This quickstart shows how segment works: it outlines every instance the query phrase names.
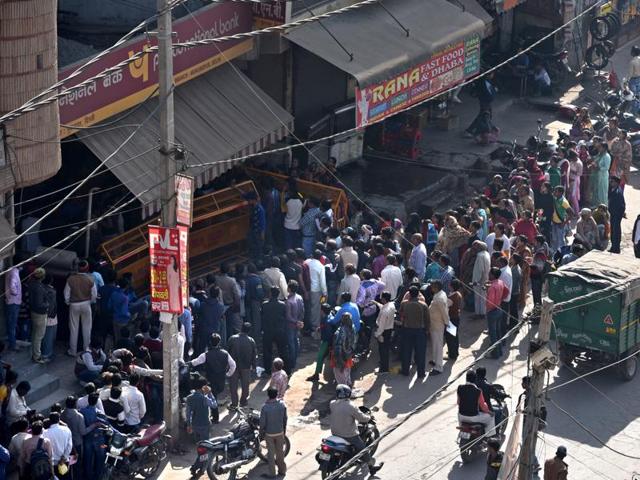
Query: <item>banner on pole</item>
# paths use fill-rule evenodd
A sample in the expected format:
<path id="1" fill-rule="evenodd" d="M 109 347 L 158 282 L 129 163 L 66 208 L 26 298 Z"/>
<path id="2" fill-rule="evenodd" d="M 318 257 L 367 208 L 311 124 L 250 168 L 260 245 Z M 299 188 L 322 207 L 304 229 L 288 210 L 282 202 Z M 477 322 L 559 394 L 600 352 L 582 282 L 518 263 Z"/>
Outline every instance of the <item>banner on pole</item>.
<path id="1" fill-rule="evenodd" d="M 172 228 L 149 225 L 149 234 L 150 276 L 151 303 L 152 311 L 175 314 L 181 314 L 183 310 L 181 279 L 181 236 L 179 228 Z"/>
<path id="2" fill-rule="evenodd" d="M 179 225 L 185 225 L 188 227 L 192 227 L 192 218 L 194 186 L 194 181 L 193 177 L 182 174 L 177 174 L 175 178 L 176 198 L 176 220 Z"/>

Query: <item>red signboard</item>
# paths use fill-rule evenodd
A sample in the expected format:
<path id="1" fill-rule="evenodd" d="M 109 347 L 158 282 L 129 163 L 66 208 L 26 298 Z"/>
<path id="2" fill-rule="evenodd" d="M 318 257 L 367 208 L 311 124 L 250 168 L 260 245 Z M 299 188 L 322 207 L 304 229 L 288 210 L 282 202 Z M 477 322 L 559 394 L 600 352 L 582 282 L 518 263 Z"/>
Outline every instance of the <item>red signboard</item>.
<path id="1" fill-rule="evenodd" d="M 68 127 L 61 127 L 61 139 L 75 132 L 73 126 L 84 127 L 98 123 L 143 101 L 155 93 L 158 81 L 158 56 L 156 51 L 145 55 L 117 72 L 95 81 L 59 99 L 60 123 Z M 173 23 L 173 42 L 177 43 L 229 35 L 252 30 L 252 7 L 246 3 L 226 2 L 205 7 L 194 13 L 195 19 L 188 15 Z M 174 48 L 174 82 L 179 85 L 208 71 L 252 49 L 253 44 L 251 39 L 229 41 L 190 48 Z M 150 36 L 142 35 L 118 48 L 91 66 L 81 74 L 65 83 L 65 87 L 74 86 L 89 78 L 94 76 L 141 51 L 157 45 L 157 38 Z M 59 80 L 66 78 L 78 67 L 76 63 L 61 70 L 58 75 Z"/>
<path id="2" fill-rule="evenodd" d="M 451 45 L 422 63 L 417 65 L 386 81 L 356 89 L 356 121 L 358 127 L 363 127 L 371 123 L 394 114 L 401 110 L 449 88 L 478 73 L 480 68 L 480 35 L 474 35 L 466 39 Z"/>
<path id="3" fill-rule="evenodd" d="M 190 227 L 192 223 L 193 195 L 194 191 L 193 187 L 194 183 L 193 177 L 181 174 L 177 174 L 175 178 L 176 198 L 176 219 L 178 224 Z"/>
<path id="4" fill-rule="evenodd" d="M 188 306 L 189 293 L 188 290 L 188 251 L 189 227 L 182 225 L 178 225 L 179 235 L 180 261 L 180 274 L 182 307 Z"/>
<path id="5" fill-rule="evenodd" d="M 178 228 L 171 228 L 149 225 L 149 234 L 150 272 L 151 305 L 154 312 L 161 312 L 179 314 L 183 313 L 183 306 L 181 280 L 181 236 Z"/>
<path id="6" fill-rule="evenodd" d="M 273 26 L 281 25 L 290 21 L 291 13 L 291 2 L 283 0 L 274 0 L 270 1 L 251 2 L 253 15 L 254 28 L 259 29 L 265 28 Z"/>

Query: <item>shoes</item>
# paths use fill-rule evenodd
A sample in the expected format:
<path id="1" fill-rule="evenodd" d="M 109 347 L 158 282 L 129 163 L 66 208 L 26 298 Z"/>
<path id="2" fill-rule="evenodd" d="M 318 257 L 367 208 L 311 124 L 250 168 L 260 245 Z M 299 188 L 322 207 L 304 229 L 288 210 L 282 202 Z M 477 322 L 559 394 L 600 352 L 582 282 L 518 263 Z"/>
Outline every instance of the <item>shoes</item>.
<path id="1" fill-rule="evenodd" d="M 77 353 L 73 353 L 71 350 L 67 350 L 66 353 L 66 355 L 72 357 L 76 357 L 77 355 Z"/>
<path id="2" fill-rule="evenodd" d="M 231 404 L 228 408 L 232 411 L 236 411 L 238 408 L 238 406 L 236 405 Z"/>
<path id="3" fill-rule="evenodd" d="M 384 462 L 381 462 L 381 463 L 377 465 L 373 465 L 369 466 L 369 475 L 372 476 L 376 475 L 377 472 L 384 466 Z"/>
<path id="4" fill-rule="evenodd" d="M 422 379 L 426 378 L 426 374 L 418 374 L 417 377 L 418 379 Z"/>
<path id="5" fill-rule="evenodd" d="M 37 358 L 33 358 L 32 356 L 32 361 L 35 363 L 42 364 L 46 363 L 44 359 L 41 357 Z"/>
<path id="6" fill-rule="evenodd" d="M 438 375 L 442 374 L 442 372 L 434 369 L 430 372 L 430 376 Z"/>
<path id="7" fill-rule="evenodd" d="M 312 382 L 316 382 L 319 381 L 319 376 L 318 374 L 314 374 L 306 378 L 306 381 Z"/>
<path id="8" fill-rule="evenodd" d="M 240 402 L 240 407 L 243 408 L 248 406 L 248 402 Z"/>

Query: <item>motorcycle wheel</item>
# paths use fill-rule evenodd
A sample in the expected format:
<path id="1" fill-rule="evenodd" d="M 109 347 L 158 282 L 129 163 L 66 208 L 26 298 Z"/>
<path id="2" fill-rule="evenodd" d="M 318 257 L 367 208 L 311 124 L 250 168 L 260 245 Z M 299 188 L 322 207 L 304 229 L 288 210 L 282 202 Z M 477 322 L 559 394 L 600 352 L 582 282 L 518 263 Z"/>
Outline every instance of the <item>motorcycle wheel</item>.
<path id="1" fill-rule="evenodd" d="M 140 465 L 137 470 L 136 473 L 140 475 L 145 478 L 149 478 L 153 476 L 158 470 L 160 466 L 161 461 L 155 449 L 149 449 L 142 459 L 140 459 L 139 463 Z"/>
<path id="2" fill-rule="evenodd" d="M 470 449 L 465 449 L 467 450 L 461 450 L 460 453 L 461 459 L 464 465 L 465 464 L 470 463 L 473 459 L 473 455 Z"/>
<path id="3" fill-rule="evenodd" d="M 266 453 L 267 451 L 266 440 L 261 440 L 257 453 L 258 458 L 263 462 L 267 462 L 267 457 Z M 291 446 L 289 438 L 285 434 L 284 451 L 284 455 L 286 458 L 290 451 Z"/>
<path id="4" fill-rule="evenodd" d="M 216 473 L 218 465 L 224 461 L 224 456 L 222 453 L 218 453 L 211 459 L 207 466 L 207 473 L 210 480 L 236 480 L 237 476 L 237 468 L 235 468 L 226 473 Z"/>
<path id="5" fill-rule="evenodd" d="M 205 472 L 204 468 L 202 468 L 194 469 L 193 466 L 190 470 L 191 478 L 191 480 L 198 480 Z"/>
<path id="6" fill-rule="evenodd" d="M 585 54 L 585 60 L 588 66 L 596 70 L 600 70 L 604 69 L 607 65 L 609 61 L 609 57 L 607 56 L 605 47 L 600 44 L 595 44 L 588 48 Z"/>
<path id="7" fill-rule="evenodd" d="M 614 32 L 610 20 L 605 16 L 596 16 L 591 22 L 589 26 L 589 30 L 594 39 L 600 41 L 609 40 L 613 36 Z"/>
<path id="8" fill-rule="evenodd" d="M 322 479 L 325 479 L 333 472 L 329 471 L 329 468 L 327 464 L 323 464 L 320 468 L 321 476 Z"/>
<path id="9" fill-rule="evenodd" d="M 364 440 L 366 445 L 368 446 L 380 437 L 380 435 L 379 431 L 376 427 L 371 428 L 373 429 L 367 431 L 367 433 L 366 438 L 362 439 Z M 374 456 L 378 448 L 379 444 L 376 444 L 371 450 L 370 452 L 371 456 Z"/>
<path id="10" fill-rule="evenodd" d="M 105 468 L 103 468 L 103 470 L 99 480 L 110 480 L 113 468 L 113 466 L 105 466 Z"/>

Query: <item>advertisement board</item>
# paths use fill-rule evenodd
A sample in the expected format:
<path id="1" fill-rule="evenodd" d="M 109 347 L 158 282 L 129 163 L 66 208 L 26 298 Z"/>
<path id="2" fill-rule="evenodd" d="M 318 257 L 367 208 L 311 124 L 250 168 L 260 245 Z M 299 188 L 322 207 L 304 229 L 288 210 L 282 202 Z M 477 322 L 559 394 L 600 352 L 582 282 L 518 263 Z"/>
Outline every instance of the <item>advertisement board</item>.
<path id="1" fill-rule="evenodd" d="M 180 224 L 178 227 L 179 232 L 180 272 L 181 296 L 181 307 L 188 306 L 189 293 L 188 288 L 188 258 L 189 227 Z"/>
<path id="2" fill-rule="evenodd" d="M 176 198 L 176 220 L 178 224 L 190 227 L 192 224 L 193 196 L 194 192 L 194 181 L 193 177 L 181 174 L 177 174 L 175 178 Z"/>
<path id="3" fill-rule="evenodd" d="M 254 29 L 261 29 L 284 24 L 289 22 L 291 17 L 291 8 L 292 2 L 284 0 L 271 0 L 273 1 L 251 2 L 252 8 Z"/>
<path id="4" fill-rule="evenodd" d="M 386 81 L 366 86 L 365 88 L 356 88 L 356 123 L 358 127 L 363 127 L 373 122 L 392 115 L 401 110 L 460 83 L 466 79 L 479 73 L 480 67 L 480 36 L 475 34 L 448 47 L 433 55 L 427 60 Z"/>
<path id="5" fill-rule="evenodd" d="M 150 285 L 152 311 L 166 313 L 181 314 L 183 310 L 181 279 L 182 272 L 181 268 L 182 246 L 180 230 L 176 228 L 163 227 L 149 225 Z"/>
<path id="6" fill-rule="evenodd" d="M 156 93 L 158 80 L 158 56 L 156 51 L 145 55 L 118 71 L 110 74 L 60 98 L 59 107 L 62 139 L 76 132 L 73 127 L 85 127 L 93 125 L 142 102 Z M 235 34 L 252 30 L 252 7 L 246 3 L 228 2 L 208 6 L 194 12 L 194 17 L 186 16 L 173 23 L 173 43 L 179 43 Z M 252 39 L 229 41 L 191 48 L 174 48 L 173 54 L 174 68 L 174 81 L 177 86 L 205 73 L 230 60 L 251 50 L 253 46 Z M 155 36 L 141 35 L 108 54 L 88 68 L 81 74 L 65 83 L 66 88 L 77 85 L 126 59 L 157 44 Z M 63 79 L 69 76 L 84 60 L 59 71 L 58 78 Z"/>

